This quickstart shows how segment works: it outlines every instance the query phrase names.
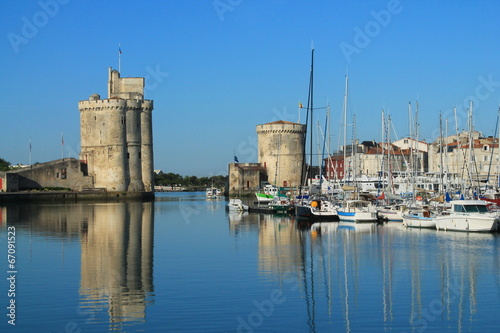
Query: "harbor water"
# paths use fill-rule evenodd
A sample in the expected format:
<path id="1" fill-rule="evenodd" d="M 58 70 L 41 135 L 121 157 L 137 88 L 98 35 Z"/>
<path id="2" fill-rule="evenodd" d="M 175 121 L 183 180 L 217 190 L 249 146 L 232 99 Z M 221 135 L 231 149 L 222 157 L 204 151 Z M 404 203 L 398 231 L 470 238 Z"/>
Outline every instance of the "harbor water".
<path id="1" fill-rule="evenodd" d="M 260 332 L 498 332 L 497 316 L 500 305 L 500 235 L 412 229 L 406 229 L 399 224 L 362 224 L 326 222 L 312 224 L 292 217 L 266 214 L 228 212 L 226 200 L 207 200 L 203 192 L 185 193 L 157 193 L 155 202 L 139 202 L 11 205 L 0 207 L 0 245 L 3 278 L 0 287 L 2 315 L 1 332 Z"/>

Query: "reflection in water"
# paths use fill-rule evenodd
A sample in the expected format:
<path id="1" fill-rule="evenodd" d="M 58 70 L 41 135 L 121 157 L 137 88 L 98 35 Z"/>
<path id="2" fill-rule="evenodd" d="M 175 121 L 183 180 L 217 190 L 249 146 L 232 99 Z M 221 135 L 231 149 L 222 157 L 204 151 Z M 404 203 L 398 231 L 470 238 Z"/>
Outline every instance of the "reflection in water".
<path id="1" fill-rule="evenodd" d="M 431 230 L 405 229 L 398 225 L 355 224 L 349 223 L 314 223 L 308 229 L 295 224 L 293 220 L 270 217 L 259 221 L 259 270 L 282 281 L 284 275 L 291 274 L 302 281 L 300 291 L 305 307 L 304 312 L 307 317 L 303 320 L 310 332 L 316 332 L 319 323 L 327 321 L 342 326 L 346 332 L 368 329 L 372 321 L 382 321 L 389 329 L 394 322 L 407 322 L 401 328 L 417 331 L 436 326 L 440 322 L 445 322 L 450 331 L 462 332 L 469 330 L 477 319 L 478 307 L 478 280 L 490 277 L 492 269 L 498 282 L 499 272 L 483 259 L 495 257 L 496 248 L 496 235 L 437 231 Z M 494 266 L 498 268 L 498 257 Z"/>
<path id="2" fill-rule="evenodd" d="M 84 217 L 84 223 L 87 227 L 81 238 L 82 249 L 81 260 L 81 291 L 83 307 L 88 310 L 99 309 L 103 307 L 102 302 L 107 303 L 110 321 L 112 324 L 130 321 L 134 322 L 144 320 L 147 295 L 153 292 L 153 282 L 152 278 L 153 264 L 153 210 L 152 203 L 131 202 L 110 205 L 106 204 L 91 206 Z M 120 328 L 120 325 L 111 325 L 112 328 Z"/>
<path id="3" fill-rule="evenodd" d="M 0 211 L 0 221 L 6 221 L 21 228 L 30 228 L 30 234 L 43 237 L 48 241 L 52 239 L 73 240 L 81 243 L 81 265 L 80 298 L 82 314 L 89 322 L 100 323 L 110 322 L 110 329 L 119 329 L 123 323 L 131 323 L 143 322 L 145 318 L 145 309 L 148 302 L 148 297 L 153 290 L 153 202 L 121 202 L 119 203 L 110 203 L 26 205 L 2 207 Z M 104 315 L 106 310 L 109 315 Z"/>

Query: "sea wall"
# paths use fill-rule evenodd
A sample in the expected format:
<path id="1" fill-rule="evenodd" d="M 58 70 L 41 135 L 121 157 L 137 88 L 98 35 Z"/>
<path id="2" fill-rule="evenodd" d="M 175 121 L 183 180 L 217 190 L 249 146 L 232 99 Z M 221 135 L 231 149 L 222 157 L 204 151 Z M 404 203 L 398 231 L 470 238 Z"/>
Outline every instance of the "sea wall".
<path id="1" fill-rule="evenodd" d="M 133 200 L 150 201 L 154 200 L 154 192 L 118 192 L 96 191 L 84 191 L 80 192 L 64 191 L 33 191 L 29 192 L 8 192 L 0 193 L 0 204 L 17 203 L 21 202 L 25 203 L 34 202 L 69 203 L 74 203 L 84 201 L 115 202 L 126 200 Z"/>

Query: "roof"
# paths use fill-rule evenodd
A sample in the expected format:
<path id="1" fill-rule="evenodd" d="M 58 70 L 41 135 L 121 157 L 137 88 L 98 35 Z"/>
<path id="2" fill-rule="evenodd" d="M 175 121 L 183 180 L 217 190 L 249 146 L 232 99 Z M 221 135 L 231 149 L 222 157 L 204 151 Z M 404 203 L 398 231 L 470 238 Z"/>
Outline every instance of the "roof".
<path id="1" fill-rule="evenodd" d="M 278 121 L 276 121 L 265 124 L 265 125 L 274 124 L 298 124 L 300 123 L 286 121 L 280 120 Z"/>

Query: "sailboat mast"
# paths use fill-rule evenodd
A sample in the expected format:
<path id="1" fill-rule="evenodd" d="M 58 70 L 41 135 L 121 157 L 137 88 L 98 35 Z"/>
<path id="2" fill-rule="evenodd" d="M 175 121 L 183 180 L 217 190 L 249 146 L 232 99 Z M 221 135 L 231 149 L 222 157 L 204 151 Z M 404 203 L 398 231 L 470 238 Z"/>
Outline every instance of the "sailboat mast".
<path id="1" fill-rule="evenodd" d="M 443 138 L 443 133 L 442 120 L 442 116 L 441 112 L 439 116 L 440 136 L 440 159 L 441 169 L 440 167 L 441 173 L 440 177 L 441 187 L 441 193 L 443 193 L 445 192 L 444 185 L 444 175 L 443 152 L 444 147 Z"/>
<path id="2" fill-rule="evenodd" d="M 347 148 L 347 114 L 348 92 L 348 77 L 346 74 L 345 79 L 345 89 L 343 111 L 343 124 L 344 128 L 343 139 L 344 149 L 343 153 L 344 169 L 344 184 L 346 183 L 347 167 L 346 169 Z"/>
<path id="3" fill-rule="evenodd" d="M 309 91 L 310 99 L 309 103 L 310 111 L 310 121 L 311 127 L 312 129 L 313 123 L 313 86 L 314 66 L 314 47 L 312 50 L 311 66 L 310 81 L 310 93 Z M 311 129 L 310 133 L 310 157 L 309 162 L 310 160 L 309 168 L 312 168 L 312 164 L 313 144 L 313 134 Z"/>
<path id="4" fill-rule="evenodd" d="M 301 177 L 301 183 L 300 181 L 301 190 L 307 179 L 306 155 L 307 130 L 310 125 L 312 129 L 312 106 L 313 75 L 314 53 L 314 47 L 311 52 L 311 65 L 309 86 L 307 107 L 306 110 L 306 119 L 304 135 L 303 140 L 304 138 L 304 144 L 302 168 Z M 310 139 L 311 140 L 310 147 L 310 163 L 312 163 L 312 130 L 311 128 Z M 311 121 L 309 125 L 309 112 L 311 112 L 311 116 L 310 117 Z M 311 166 L 311 164 L 308 165 Z M 302 190 L 299 191 L 302 192 Z"/>

